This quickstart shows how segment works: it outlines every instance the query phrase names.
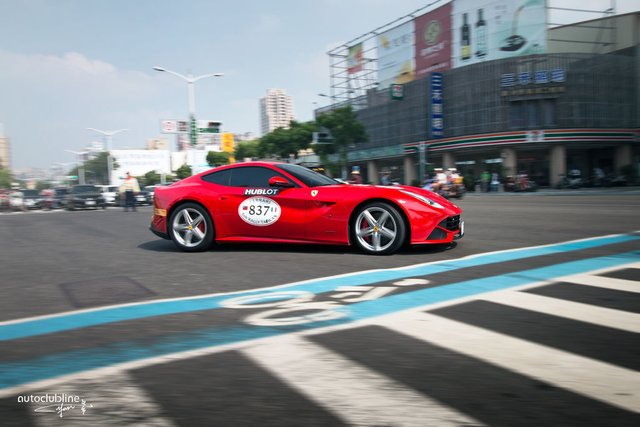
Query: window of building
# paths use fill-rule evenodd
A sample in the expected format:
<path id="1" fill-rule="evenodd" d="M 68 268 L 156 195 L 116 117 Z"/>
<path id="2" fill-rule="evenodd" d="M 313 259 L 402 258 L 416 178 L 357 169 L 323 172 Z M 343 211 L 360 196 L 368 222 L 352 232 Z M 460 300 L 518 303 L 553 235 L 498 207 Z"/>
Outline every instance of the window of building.
<path id="1" fill-rule="evenodd" d="M 556 111 L 557 109 L 557 104 L 556 99 L 546 99 L 542 101 L 542 112 L 543 126 L 554 126 L 558 123 L 556 119 L 557 115 Z"/>
<path id="2" fill-rule="evenodd" d="M 509 124 L 511 129 L 532 129 L 549 126 L 555 126 L 557 123 L 557 99 L 543 99 L 541 100 L 534 100 L 514 101 L 510 103 L 509 108 L 510 119 Z"/>

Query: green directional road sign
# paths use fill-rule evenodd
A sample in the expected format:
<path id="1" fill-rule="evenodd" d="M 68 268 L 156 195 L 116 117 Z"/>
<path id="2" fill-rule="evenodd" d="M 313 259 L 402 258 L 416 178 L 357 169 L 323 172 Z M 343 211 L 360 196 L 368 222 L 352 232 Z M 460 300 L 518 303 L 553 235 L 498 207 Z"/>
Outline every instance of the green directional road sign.
<path id="1" fill-rule="evenodd" d="M 197 128 L 197 132 L 199 133 L 212 134 L 216 134 L 220 132 L 219 128 L 215 127 L 211 127 L 209 128 Z"/>

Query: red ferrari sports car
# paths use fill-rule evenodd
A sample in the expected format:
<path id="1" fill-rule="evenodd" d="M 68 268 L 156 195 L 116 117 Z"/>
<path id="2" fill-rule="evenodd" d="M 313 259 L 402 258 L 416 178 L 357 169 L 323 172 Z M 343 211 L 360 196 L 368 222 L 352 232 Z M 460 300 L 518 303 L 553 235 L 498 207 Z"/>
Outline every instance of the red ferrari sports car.
<path id="1" fill-rule="evenodd" d="M 438 244 L 450 242 L 464 236 L 464 223 L 461 219 L 461 209 L 444 198 L 426 190 L 407 186 L 386 186 L 345 184 L 301 166 L 287 163 L 248 162 L 218 167 L 185 179 L 166 187 L 157 187 L 154 196 L 154 212 L 150 229 L 156 235 L 173 241 L 177 247 L 185 251 L 204 251 L 213 243 L 234 242 L 296 243 L 355 245 L 367 254 L 392 254 L 405 244 Z"/>

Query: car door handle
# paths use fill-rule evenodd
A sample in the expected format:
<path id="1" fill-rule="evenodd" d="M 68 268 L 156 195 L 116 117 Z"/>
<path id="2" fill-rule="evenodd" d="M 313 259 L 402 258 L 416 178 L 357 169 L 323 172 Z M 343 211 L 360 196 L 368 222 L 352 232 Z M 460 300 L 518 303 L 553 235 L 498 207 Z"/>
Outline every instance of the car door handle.
<path id="1" fill-rule="evenodd" d="M 226 200 L 229 198 L 226 196 L 221 196 L 220 195 L 219 200 Z"/>

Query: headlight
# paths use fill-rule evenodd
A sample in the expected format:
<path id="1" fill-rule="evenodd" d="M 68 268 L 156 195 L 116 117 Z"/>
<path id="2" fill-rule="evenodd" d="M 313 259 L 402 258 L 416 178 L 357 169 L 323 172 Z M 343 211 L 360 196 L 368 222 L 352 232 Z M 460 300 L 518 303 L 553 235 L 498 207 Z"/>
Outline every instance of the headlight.
<path id="1" fill-rule="evenodd" d="M 418 194 L 403 190 L 400 191 L 403 193 L 409 195 L 415 198 L 432 207 L 434 207 L 440 209 L 444 209 L 444 206 L 443 206 L 437 202 L 427 197 Z"/>

